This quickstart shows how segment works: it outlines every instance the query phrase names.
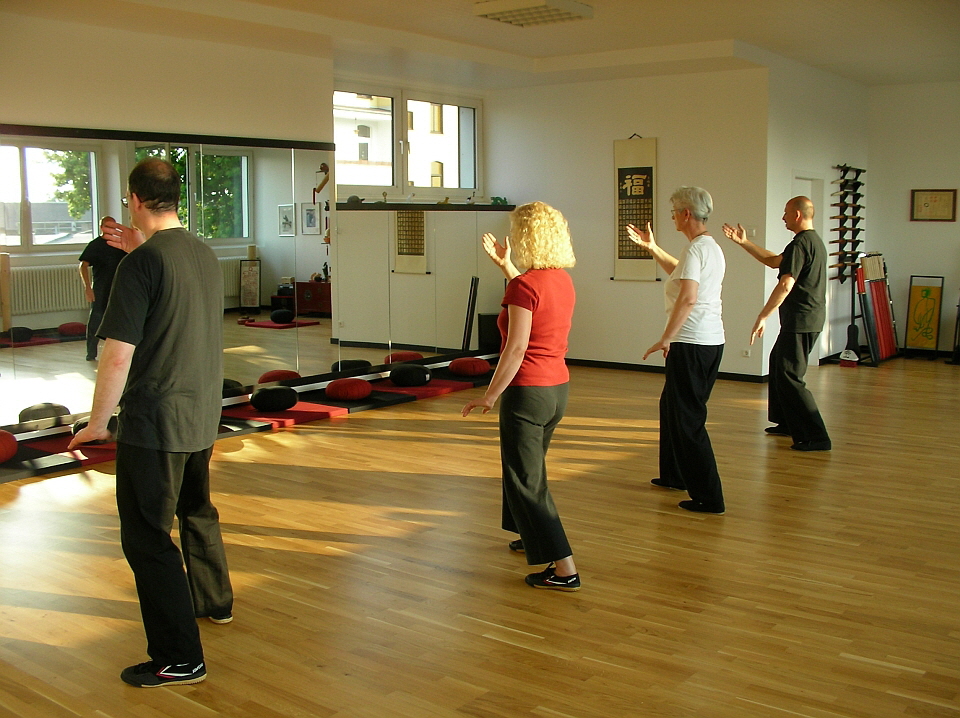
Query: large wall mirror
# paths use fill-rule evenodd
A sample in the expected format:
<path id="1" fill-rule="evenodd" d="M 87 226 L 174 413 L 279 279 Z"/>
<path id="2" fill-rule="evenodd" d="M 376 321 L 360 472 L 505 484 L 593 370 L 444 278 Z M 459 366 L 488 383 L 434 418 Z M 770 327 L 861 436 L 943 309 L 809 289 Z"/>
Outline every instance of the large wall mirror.
<path id="1" fill-rule="evenodd" d="M 0 339 L 0 425 L 16 423 L 20 409 L 42 402 L 63 403 L 73 414 L 90 411 L 97 362 L 87 361 L 84 337 L 66 331 L 88 321 L 89 308 L 78 268 L 80 253 L 98 234 L 99 218 L 106 215 L 130 223 L 121 202 L 130 168 L 143 157 L 158 156 L 173 162 L 184 179 L 180 213 L 182 224 L 209 243 L 219 257 L 224 279 L 224 377 L 250 387 L 271 370 L 292 370 L 304 377 L 328 373 L 339 360 L 362 359 L 379 366 L 395 350 L 415 350 L 427 356 L 461 349 L 471 277 L 480 276 L 476 313 L 497 313 L 504 286 L 501 274 L 483 254 L 478 239 L 486 230 L 501 236 L 507 232 L 509 207 L 389 204 L 385 202 L 337 203 L 333 144 L 254 139 L 0 125 L 0 267 L 2 335 Z M 278 330 L 267 325 L 275 309 L 295 312 L 295 327 Z M 477 349 L 480 335 L 475 328 L 470 348 Z"/>

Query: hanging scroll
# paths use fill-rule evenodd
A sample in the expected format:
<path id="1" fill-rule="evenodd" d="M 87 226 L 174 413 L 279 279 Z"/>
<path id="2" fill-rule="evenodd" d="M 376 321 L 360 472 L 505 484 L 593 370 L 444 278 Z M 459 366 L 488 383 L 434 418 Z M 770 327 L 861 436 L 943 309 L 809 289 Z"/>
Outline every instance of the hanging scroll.
<path id="1" fill-rule="evenodd" d="M 615 177 L 617 184 L 616 217 L 616 236 L 614 280 L 637 280 L 654 281 L 656 277 L 656 263 L 651 254 L 632 241 L 627 234 L 626 225 L 631 224 L 645 230 L 648 221 L 655 231 L 656 151 L 656 138 L 638 138 L 614 141 Z"/>

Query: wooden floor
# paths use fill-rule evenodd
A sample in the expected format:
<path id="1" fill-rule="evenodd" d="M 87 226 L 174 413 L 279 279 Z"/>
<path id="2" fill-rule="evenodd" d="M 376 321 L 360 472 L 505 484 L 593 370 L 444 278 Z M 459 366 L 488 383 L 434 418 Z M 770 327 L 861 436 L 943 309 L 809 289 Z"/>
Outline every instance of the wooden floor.
<path id="1" fill-rule="evenodd" d="M 120 551 L 110 469 L 0 485 L 0 716 L 122 717 L 475 717 L 606 718 L 611 716 L 808 717 L 960 716 L 960 367 L 921 360 L 893 360 L 876 369 L 827 366 L 811 370 L 808 381 L 819 399 L 836 448 L 831 453 L 805 454 L 789 451 L 789 440 L 764 435 L 765 386 L 719 381 L 710 406 L 710 428 L 725 488 L 726 516 L 693 515 L 675 507 L 682 494 L 655 489 L 659 375 L 574 367 L 570 408 L 554 440 L 549 463 L 553 491 L 575 551 L 584 589 L 574 594 L 532 590 L 524 584 L 525 561 L 505 548 L 511 536 L 500 530 L 496 418 L 461 419 L 457 413 L 472 391 L 274 432 L 220 441 L 215 452 L 215 484 L 236 594 L 235 622 L 224 626 L 200 622 L 210 676 L 197 686 L 148 690 L 127 687 L 117 677 L 123 666 L 146 659 L 133 580 Z"/>

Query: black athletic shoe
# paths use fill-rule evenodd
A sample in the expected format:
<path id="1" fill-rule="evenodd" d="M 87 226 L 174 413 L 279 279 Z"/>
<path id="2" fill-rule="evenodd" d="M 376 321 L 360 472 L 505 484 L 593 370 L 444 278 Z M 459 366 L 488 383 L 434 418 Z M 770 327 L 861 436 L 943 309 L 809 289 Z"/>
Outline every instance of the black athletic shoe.
<path id="1" fill-rule="evenodd" d="M 523 544 L 522 539 L 518 539 L 513 541 L 509 542 L 508 546 L 511 551 L 518 553 L 523 553 L 525 552 Z"/>
<path id="2" fill-rule="evenodd" d="M 808 452 L 830 451 L 833 448 L 830 440 L 824 441 L 817 441 L 795 442 L 790 448 L 794 450 Z"/>
<path id="3" fill-rule="evenodd" d="M 692 512 L 714 514 L 721 515 L 725 513 L 725 508 L 722 506 L 719 507 L 712 505 L 692 500 L 687 500 L 679 502 L 678 507 L 685 509 Z"/>
<path id="4" fill-rule="evenodd" d="M 780 436 L 791 436 L 790 432 L 782 425 L 775 425 L 764 429 L 764 432 L 769 435 Z"/>
<path id="5" fill-rule="evenodd" d="M 658 478 L 654 478 L 649 482 L 654 486 L 664 488 L 672 490 L 683 491 L 686 489 L 682 486 L 678 486 L 667 483 L 664 479 Z"/>
<path id="6" fill-rule="evenodd" d="M 548 589 L 572 592 L 580 590 L 581 585 L 578 573 L 570 576 L 558 577 L 555 572 L 555 566 L 551 563 L 544 571 L 530 574 L 525 577 L 525 582 L 532 587 L 540 589 Z"/>
<path id="7" fill-rule="evenodd" d="M 210 621 L 216 624 L 226 624 L 232 622 L 233 618 L 232 614 L 228 614 L 216 616 L 211 615 L 207 617 Z"/>
<path id="8" fill-rule="evenodd" d="M 145 688 L 169 685 L 182 685 L 195 684 L 205 680 L 206 676 L 204 662 L 167 665 L 162 665 L 151 661 L 124 668 L 120 676 L 123 681 L 131 685 Z"/>

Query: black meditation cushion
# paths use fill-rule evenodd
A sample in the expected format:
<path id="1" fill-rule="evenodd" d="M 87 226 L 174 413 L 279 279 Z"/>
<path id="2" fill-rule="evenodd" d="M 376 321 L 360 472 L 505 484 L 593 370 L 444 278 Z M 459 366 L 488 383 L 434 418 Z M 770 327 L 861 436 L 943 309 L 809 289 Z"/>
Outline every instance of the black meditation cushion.
<path id="1" fill-rule="evenodd" d="M 292 387 L 277 386 L 275 387 L 263 387 L 256 390 L 251 397 L 250 402 L 258 411 L 272 412 L 284 411 L 293 407 L 298 401 L 298 394 Z"/>
<path id="2" fill-rule="evenodd" d="M 422 386 L 428 383 L 431 378 L 431 373 L 428 367 L 416 364 L 401 364 L 392 368 L 390 375 L 390 379 L 396 386 L 405 387 L 411 387 Z"/>
<path id="3" fill-rule="evenodd" d="M 272 312 L 270 316 L 271 321 L 277 324 L 285 324 L 293 322 L 295 316 L 293 311 L 288 309 L 277 309 Z"/>
<path id="4" fill-rule="evenodd" d="M 53 403 L 41 403 L 23 409 L 19 414 L 19 422 L 25 422 L 48 418 L 53 418 L 70 414 L 71 413 L 68 408 L 62 405 Z"/>
<path id="5" fill-rule="evenodd" d="M 325 390 L 326 396 L 333 400 L 350 401 L 359 400 L 367 398 L 371 393 L 373 388 L 370 382 L 364 379 L 352 378 L 344 378 L 335 380 L 328 384 Z"/>
<path id="6" fill-rule="evenodd" d="M 331 365 L 331 372 L 335 373 L 349 371 L 369 367 L 371 366 L 371 361 L 360 359 L 349 359 L 347 360 L 341 360 L 336 362 Z"/>

